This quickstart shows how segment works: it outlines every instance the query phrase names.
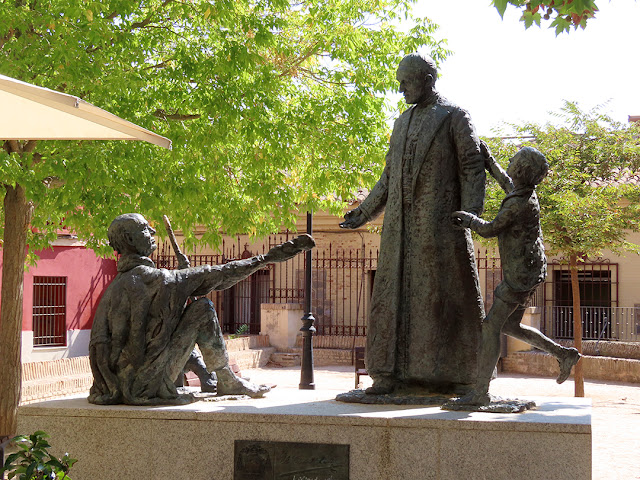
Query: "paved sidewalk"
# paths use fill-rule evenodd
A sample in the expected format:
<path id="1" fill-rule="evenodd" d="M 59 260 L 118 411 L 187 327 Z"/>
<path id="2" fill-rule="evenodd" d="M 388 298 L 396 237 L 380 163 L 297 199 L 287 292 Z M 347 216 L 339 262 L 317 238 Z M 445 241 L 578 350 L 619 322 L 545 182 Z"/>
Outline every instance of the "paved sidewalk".
<path id="1" fill-rule="evenodd" d="M 633 480 L 640 479 L 640 385 L 615 382 L 585 381 L 586 396 L 592 398 L 593 408 L 592 428 L 593 440 L 593 480 Z M 498 378 L 492 382 L 491 393 L 505 397 L 547 396 L 552 397 L 572 397 L 574 393 L 574 385 L 571 378 L 560 386 L 551 378 L 529 377 L 513 374 L 500 374 Z M 355 378 L 352 366 L 335 366 L 333 367 L 317 367 L 314 372 L 316 390 L 329 390 L 338 393 L 353 389 Z M 262 383 L 273 383 L 284 389 L 293 388 L 297 389 L 300 381 L 300 367 L 267 367 L 259 369 L 245 370 L 242 375 L 251 377 L 252 381 Z M 369 377 L 362 377 L 364 387 L 371 385 Z"/>

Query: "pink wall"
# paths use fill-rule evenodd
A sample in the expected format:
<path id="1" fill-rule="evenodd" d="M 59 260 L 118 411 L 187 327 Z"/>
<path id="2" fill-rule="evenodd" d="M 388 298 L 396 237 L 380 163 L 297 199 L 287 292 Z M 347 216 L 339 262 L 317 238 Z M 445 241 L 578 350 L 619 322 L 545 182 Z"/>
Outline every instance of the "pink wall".
<path id="1" fill-rule="evenodd" d="M 32 329 L 33 276 L 67 276 L 67 330 L 74 330 L 90 329 L 95 311 L 104 290 L 117 273 L 115 260 L 97 257 L 93 251 L 80 246 L 54 246 L 53 248 L 45 250 L 39 252 L 39 259 L 36 267 L 31 267 L 25 274 L 23 312 L 23 324 L 22 329 L 28 331 Z M 0 269 L 3 264 L 0 257 Z"/>

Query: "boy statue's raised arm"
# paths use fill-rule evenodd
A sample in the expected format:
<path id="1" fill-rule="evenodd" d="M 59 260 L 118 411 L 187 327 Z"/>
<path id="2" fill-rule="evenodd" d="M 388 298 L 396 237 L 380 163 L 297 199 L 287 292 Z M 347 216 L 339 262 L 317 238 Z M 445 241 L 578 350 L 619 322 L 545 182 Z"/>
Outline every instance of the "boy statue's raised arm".
<path id="1" fill-rule="evenodd" d="M 492 177 L 497 181 L 500 186 L 506 193 L 510 193 L 514 188 L 512 180 L 507 174 L 503 168 L 499 165 L 491 154 L 486 143 L 483 141 L 480 142 L 481 151 L 485 159 L 485 167 Z"/>

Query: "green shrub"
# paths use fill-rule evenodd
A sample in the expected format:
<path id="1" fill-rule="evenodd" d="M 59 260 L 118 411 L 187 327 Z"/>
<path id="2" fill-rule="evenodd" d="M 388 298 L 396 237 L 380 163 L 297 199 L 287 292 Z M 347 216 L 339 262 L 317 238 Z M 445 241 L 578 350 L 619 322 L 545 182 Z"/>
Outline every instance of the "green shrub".
<path id="1" fill-rule="evenodd" d="M 241 324 L 236 330 L 235 334 L 233 334 L 229 335 L 229 338 L 233 339 L 238 338 L 243 335 L 249 334 L 249 325 L 247 324 Z"/>
<path id="2" fill-rule="evenodd" d="M 11 441 L 19 450 L 7 456 L 4 467 L 0 469 L 0 479 L 5 472 L 8 480 L 14 479 L 23 480 L 71 480 L 67 474 L 76 461 L 67 454 L 59 459 L 48 452 L 50 445 L 46 439 L 50 436 L 41 430 L 29 435 L 21 435 L 14 437 Z"/>

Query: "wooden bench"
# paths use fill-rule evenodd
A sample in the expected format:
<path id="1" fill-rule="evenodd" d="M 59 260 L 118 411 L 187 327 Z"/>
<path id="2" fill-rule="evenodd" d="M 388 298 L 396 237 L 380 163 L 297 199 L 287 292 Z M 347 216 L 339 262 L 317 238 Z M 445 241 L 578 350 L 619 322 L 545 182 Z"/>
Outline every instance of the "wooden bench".
<path id="1" fill-rule="evenodd" d="M 354 350 L 355 380 L 355 388 L 357 389 L 360 382 L 360 376 L 364 375 L 368 375 L 365 364 L 365 347 L 355 347 Z"/>

